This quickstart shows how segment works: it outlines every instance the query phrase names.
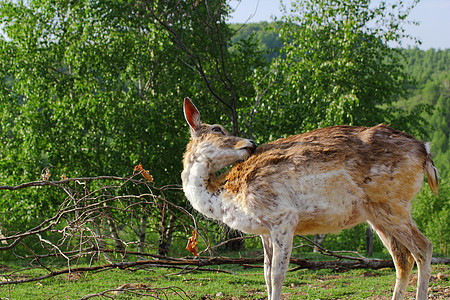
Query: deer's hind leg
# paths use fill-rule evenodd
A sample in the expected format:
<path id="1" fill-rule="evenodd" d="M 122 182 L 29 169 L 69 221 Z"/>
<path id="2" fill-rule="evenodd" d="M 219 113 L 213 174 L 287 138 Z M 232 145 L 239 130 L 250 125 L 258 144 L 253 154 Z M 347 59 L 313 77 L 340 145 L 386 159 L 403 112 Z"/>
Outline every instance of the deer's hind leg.
<path id="1" fill-rule="evenodd" d="M 398 236 L 396 238 L 410 251 L 414 258 L 416 262 L 418 270 L 418 276 L 416 298 L 418 300 L 423 300 L 428 299 L 428 291 L 429 281 L 431 274 L 432 244 L 419 230 L 410 219 L 408 225 L 403 235 L 403 232 L 397 232 Z"/>
<path id="2" fill-rule="evenodd" d="M 404 298 L 405 294 L 408 284 L 411 271 L 414 265 L 414 259 L 410 251 L 402 244 L 391 234 L 385 229 L 381 226 L 372 224 L 373 227 L 376 231 L 383 243 L 389 251 L 393 259 L 396 271 L 396 279 L 394 291 L 392 299 L 399 300 Z"/>
<path id="3" fill-rule="evenodd" d="M 431 275 L 431 268 L 432 246 L 431 242 L 419 231 L 412 221 L 408 214 L 408 218 L 400 220 L 400 224 L 394 224 L 389 220 L 382 217 L 370 222 L 391 254 L 393 258 L 396 270 L 396 282 L 394 292 L 392 299 L 398 300 L 404 298 L 410 275 L 415 260 L 418 267 L 418 274 L 417 291 L 416 300 L 422 300 L 427 299 L 428 287 L 429 279 Z M 397 218 L 398 216 L 392 217 Z"/>

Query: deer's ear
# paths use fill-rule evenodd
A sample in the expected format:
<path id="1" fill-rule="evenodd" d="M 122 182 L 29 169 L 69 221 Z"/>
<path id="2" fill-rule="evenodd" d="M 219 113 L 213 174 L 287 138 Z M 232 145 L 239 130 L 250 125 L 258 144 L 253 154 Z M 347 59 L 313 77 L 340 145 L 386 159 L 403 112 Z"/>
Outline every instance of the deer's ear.
<path id="1" fill-rule="evenodd" d="M 201 128 L 200 115 L 199 111 L 198 110 L 195 106 L 190 100 L 189 98 L 185 98 L 184 101 L 184 113 L 186 120 L 189 125 L 191 129 L 191 133 L 193 133 L 197 131 Z"/>

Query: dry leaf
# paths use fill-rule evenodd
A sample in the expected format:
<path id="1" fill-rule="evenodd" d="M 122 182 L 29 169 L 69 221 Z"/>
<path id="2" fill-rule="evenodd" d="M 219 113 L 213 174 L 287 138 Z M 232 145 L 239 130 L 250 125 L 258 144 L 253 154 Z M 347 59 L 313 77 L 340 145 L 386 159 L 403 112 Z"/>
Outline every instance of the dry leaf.
<path id="1" fill-rule="evenodd" d="M 140 164 L 134 167 L 134 171 L 136 171 L 141 172 L 143 177 L 150 182 L 153 182 L 153 177 L 147 170 L 143 169 L 141 162 Z"/>
<path id="2" fill-rule="evenodd" d="M 189 237 L 188 242 L 186 249 L 190 251 L 194 256 L 198 256 L 197 238 L 197 232 L 195 228 L 192 233 L 192 237 Z"/>
<path id="3" fill-rule="evenodd" d="M 149 174 L 150 173 L 146 170 L 143 170 L 142 172 L 142 176 L 150 182 L 153 182 L 153 176 Z"/>

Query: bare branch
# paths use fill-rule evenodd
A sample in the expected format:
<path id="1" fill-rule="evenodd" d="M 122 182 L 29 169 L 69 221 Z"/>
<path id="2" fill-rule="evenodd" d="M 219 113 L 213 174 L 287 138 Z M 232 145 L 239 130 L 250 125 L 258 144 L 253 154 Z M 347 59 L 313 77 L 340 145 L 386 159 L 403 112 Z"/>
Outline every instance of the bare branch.
<path id="1" fill-rule="evenodd" d="M 111 176 L 75 178 L 52 182 L 48 181 L 31 182 L 4 188 L 15 193 L 40 186 L 61 190 L 68 195 L 53 216 L 43 220 L 36 226 L 10 235 L 2 229 L 1 242 L 10 244 L 2 247 L 0 251 L 13 251 L 17 258 L 26 261 L 32 265 L 47 272 L 33 277 L 19 276 L 24 270 L 11 272 L 7 275 L 2 275 L 6 280 L 0 281 L 0 285 L 16 284 L 38 281 L 65 274 L 73 274 L 79 272 L 100 272 L 115 268 L 131 270 L 150 266 L 182 269 L 181 273 L 197 270 L 206 271 L 216 271 L 209 266 L 233 264 L 260 268 L 264 257 L 248 258 L 234 258 L 224 257 L 215 252 L 217 248 L 238 239 L 250 239 L 258 236 L 246 236 L 214 244 L 210 241 L 208 229 L 198 222 L 188 210 L 167 200 L 162 192 L 168 190 L 179 192 L 180 186 L 171 185 L 160 188 L 150 186 L 148 182 L 135 179 L 141 174 L 136 173 L 132 176 L 124 178 Z M 161 233 L 159 218 L 165 215 L 173 215 L 186 240 L 192 229 L 196 230 L 206 246 L 197 257 L 186 257 L 187 252 L 179 254 L 170 251 L 171 257 L 153 253 L 158 248 L 143 241 L 143 251 L 134 251 L 139 242 L 135 233 L 139 221 L 135 216 L 138 211 L 153 216 L 152 223 L 155 229 L 147 228 Z M 307 268 L 312 269 L 329 268 L 343 270 L 354 268 L 377 268 L 393 267 L 393 262 L 389 260 L 368 259 L 355 252 L 332 251 L 324 248 L 306 237 L 302 237 L 309 243 L 300 245 L 317 249 L 322 254 L 339 260 L 313 262 L 291 257 L 291 263 L 298 266 L 292 270 Z M 63 258 L 68 268 L 56 270 L 49 263 L 47 258 L 52 258 L 52 262 Z M 110 297 L 115 290 L 109 290 L 98 294 L 88 295 L 86 299 L 96 297 Z M 133 194 L 127 192 L 138 187 L 145 187 L 145 193 Z M 88 258 L 89 266 L 79 265 L 80 258 Z M 119 231 L 114 235 L 111 231 L 112 223 Z M 18 246 L 23 248 L 25 253 L 16 254 Z M 36 249 L 36 238 L 40 241 L 41 249 Z M 130 256 L 144 259 L 127 261 Z M 450 263 L 442 260 L 434 262 L 443 263 Z M 146 288 L 138 291 L 146 293 Z M 131 289 L 127 292 L 138 292 Z M 203 256 L 207 251 L 209 256 Z M 345 255 L 350 252 L 353 256 Z"/>

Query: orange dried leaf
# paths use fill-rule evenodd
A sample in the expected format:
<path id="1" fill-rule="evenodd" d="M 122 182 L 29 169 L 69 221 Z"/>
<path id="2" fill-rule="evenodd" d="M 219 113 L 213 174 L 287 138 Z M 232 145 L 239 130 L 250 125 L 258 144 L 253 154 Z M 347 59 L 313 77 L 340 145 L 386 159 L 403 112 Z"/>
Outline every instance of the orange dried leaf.
<path id="1" fill-rule="evenodd" d="M 141 162 L 140 164 L 135 166 L 134 169 L 134 171 L 142 171 L 143 170 Z"/>
<path id="2" fill-rule="evenodd" d="M 134 172 L 135 171 L 141 172 L 143 177 L 148 180 L 148 181 L 153 182 L 153 176 L 151 175 L 150 174 L 147 170 L 143 169 L 141 162 L 140 164 L 135 166 L 134 168 Z"/>
<path id="3" fill-rule="evenodd" d="M 150 182 L 153 182 L 153 176 L 149 174 L 150 173 L 146 170 L 143 170 L 142 172 L 142 176 Z"/>
<path id="4" fill-rule="evenodd" d="M 198 256 L 197 238 L 197 232 L 194 228 L 192 235 L 192 237 L 189 237 L 188 242 L 186 249 L 190 251 L 194 256 Z"/>

